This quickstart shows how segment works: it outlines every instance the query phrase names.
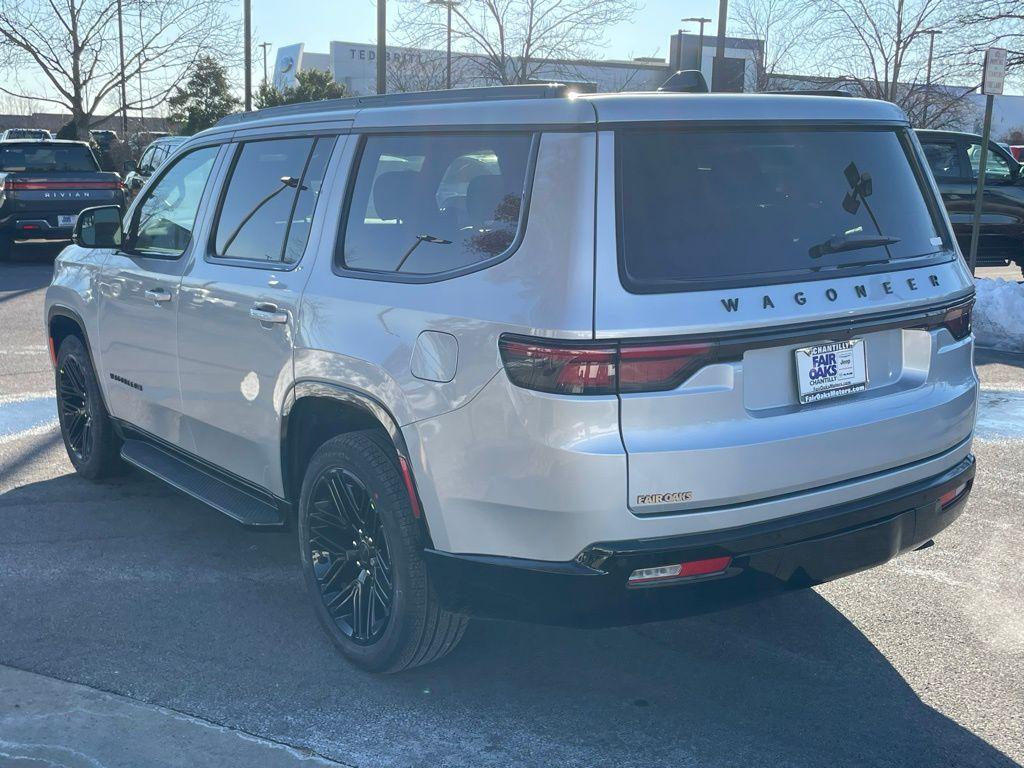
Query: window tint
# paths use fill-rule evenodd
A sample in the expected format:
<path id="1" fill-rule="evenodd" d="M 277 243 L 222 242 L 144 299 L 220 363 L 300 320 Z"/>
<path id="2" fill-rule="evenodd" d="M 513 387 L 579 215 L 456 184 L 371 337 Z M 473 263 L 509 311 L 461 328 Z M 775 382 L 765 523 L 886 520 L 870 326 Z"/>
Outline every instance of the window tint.
<path id="1" fill-rule="evenodd" d="M 962 177 L 957 146 L 954 142 L 925 142 L 922 146 L 929 166 L 936 179 Z"/>
<path id="2" fill-rule="evenodd" d="M 298 190 L 314 141 L 311 137 L 248 142 L 242 145 L 230 177 L 220 211 L 215 240 L 215 254 L 222 257 L 276 262 L 281 260 L 288 228 Z"/>
<path id="3" fill-rule="evenodd" d="M 318 139 L 309 158 L 292 214 L 284 254 L 284 262 L 295 263 L 301 258 L 308 240 L 312 219 L 323 183 L 327 165 L 335 144 L 335 137 Z"/>
<path id="4" fill-rule="evenodd" d="M 86 146 L 71 144 L 66 145 L 54 144 L 36 145 L 32 144 L 19 144 L 0 147 L 0 172 L 90 172 L 100 170 L 91 151 Z"/>
<path id="5" fill-rule="evenodd" d="M 616 145 L 621 272 L 628 288 L 644 291 L 679 291 L 684 284 L 727 282 L 737 277 L 787 279 L 791 276 L 827 275 L 834 270 L 932 254 L 944 248 L 933 211 L 911 163 L 909 137 L 894 130 L 621 130 Z"/>
<path id="6" fill-rule="evenodd" d="M 140 252 L 163 256 L 178 256 L 183 253 L 191 238 L 199 205 L 219 147 L 205 147 L 186 154 L 177 160 L 147 193 L 135 212 L 132 241 L 133 248 Z"/>
<path id="7" fill-rule="evenodd" d="M 1002 155 L 990 147 L 986 160 L 986 179 L 994 181 L 1002 181 L 1009 180 L 1012 176 L 1008 160 Z M 972 143 L 968 145 L 967 153 L 970 161 L 972 177 L 977 178 L 979 174 L 982 146 L 978 143 Z"/>
<path id="8" fill-rule="evenodd" d="M 149 147 L 143 154 L 139 161 L 138 168 L 141 173 L 150 174 L 154 169 L 153 159 L 155 152 L 155 147 Z"/>
<path id="9" fill-rule="evenodd" d="M 342 244 L 341 264 L 349 269 L 422 274 L 434 274 L 469 267 L 502 254 L 512 246 L 520 225 L 532 139 L 530 134 L 488 135 L 372 136 L 366 139 L 353 189 Z"/>

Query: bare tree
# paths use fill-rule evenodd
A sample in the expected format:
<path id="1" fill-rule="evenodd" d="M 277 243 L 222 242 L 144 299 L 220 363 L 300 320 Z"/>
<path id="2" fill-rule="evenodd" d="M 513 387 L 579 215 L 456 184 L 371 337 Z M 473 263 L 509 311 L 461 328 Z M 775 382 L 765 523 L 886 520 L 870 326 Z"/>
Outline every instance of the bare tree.
<path id="1" fill-rule="evenodd" d="M 486 83 L 516 84 L 534 80 L 546 59 L 574 60 L 588 57 L 603 46 L 607 29 L 612 25 L 629 20 L 639 7 L 637 0 L 464 0 L 453 7 L 453 39 L 459 49 L 477 55 L 465 58 L 466 78 Z M 403 45 L 442 49 L 447 31 L 446 16 L 441 7 L 418 0 L 399 0 L 397 22 L 392 33 Z"/>
<path id="2" fill-rule="evenodd" d="M 119 88 L 123 77 L 128 81 L 129 108 L 152 110 L 163 103 L 203 53 L 215 53 L 222 62 L 226 51 L 238 50 L 237 25 L 228 22 L 229 0 L 123 0 L 125 63 L 123 73 L 119 62 L 117 0 L 0 0 L 0 45 L 20 71 L 45 87 L 45 93 L 26 93 L 27 86 L 17 83 L 0 84 L 0 92 L 57 105 L 70 112 L 79 136 L 86 136 L 95 115 L 104 108 L 120 107 Z M 146 93 L 131 87 L 142 77 L 146 83 Z"/>
<path id="3" fill-rule="evenodd" d="M 928 128 L 959 123 L 970 108 L 967 98 L 974 89 L 977 68 L 970 58 L 962 27 L 957 21 L 961 6 L 959 0 L 809 0 L 813 46 L 810 67 L 824 79 L 830 78 L 854 95 L 891 101 L 902 107 L 916 124 L 921 125 L 927 102 Z M 929 37 L 927 31 L 934 29 L 943 32 L 936 39 L 930 84 L 928 80 Z"/>
<path id="4" fill-rule="evenodd" d="M 957 20 L 970 34 L 968 50 L 976 55 L 990 47 L 1008 47 L 1008 76 L 1020 83 L 1024 71 L 1024 5 L 1017 0 L 973 0 L 963 4 Z"/>
<path id="5" fill-rule="evenodd" d="M 800 71 L 807 58 L 807 43 L 813 36 L 814 15 L 809 0 L 736 0 L 731 9 L 731 31 L 763 42 L 763 47 L 755 52 L 756 90 L 763 91 L 772 88 L 771 76 L 776 73 Z"/>
<path id="6" fill-rule="evenodd" d="M 444 52 L 390 49 L 387 70 L 387 87 L 389 92 L 412 92 L 444 89 L 446 85 L 446 76 L 447 64 Z M 453 83 L 460 83 L 464 62 L 460 57 L 453 57 Z"/>

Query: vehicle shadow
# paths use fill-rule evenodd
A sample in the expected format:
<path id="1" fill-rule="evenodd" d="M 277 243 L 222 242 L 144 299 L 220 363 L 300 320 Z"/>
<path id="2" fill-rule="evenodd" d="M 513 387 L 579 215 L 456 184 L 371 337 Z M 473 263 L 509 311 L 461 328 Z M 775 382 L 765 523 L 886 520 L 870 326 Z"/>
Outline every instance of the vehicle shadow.
<path id="1" fill-rule="evenodd" d="M 0 554 L 0 662 L 125 694 L 317 752 L 351 765 L 396 766 L 847 766 L 1015 766 L 1014 760 L 927 704 L 860 630 L 815 591 L 805 591 L 707 616 L 639 627 L 589 631 L 492 622 L 472 623 L 457 651 L 434 665 L 391 677 L 358 673 L 342 660 L 319 627 L 305 595 L 292 533 L 254 533 L 153 481 L 132 473 L 104 487 L 68 475 L 22 486 L 0 495 L 0 519 L 5 527 Z M 907 626 L 906 641 L 913 644 L 915 633 L 944 630 Z M 928 665 L 961 664 L 962 660 L 937 658 Z"/>
<path id="2" fill-rule="evenodd" d="M 17 242 L 14 244 L 10 259 L 6 264 L 29 263 L 33 264 L 51 262 L 71 241 L 64 241 L 30 240 Z"/>
<path id="3" fill-rule="evenodd" d="M 990 365 L 1005 365 L 1024 368 L 1024 352 L 1013 352 L 980 347 L 975 347 L 975 365 L 979 367 Z"/>

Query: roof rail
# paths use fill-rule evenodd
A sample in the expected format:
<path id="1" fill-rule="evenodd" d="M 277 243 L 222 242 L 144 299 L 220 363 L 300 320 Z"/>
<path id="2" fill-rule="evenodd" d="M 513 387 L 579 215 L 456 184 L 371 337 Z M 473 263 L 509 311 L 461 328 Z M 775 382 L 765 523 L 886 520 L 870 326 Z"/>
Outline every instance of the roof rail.
<path id="1" fill-rule="evenodd" d="M 806 90 L 776 90 L 762 91 L 766 94 L 779 95 L 825 96 L 836 97 L 854 97 L 848 92 L 835 89 L 810 89 Z"/>
<path id="2" fill-rule="evenodd" d="M 216 126 L 231 125 L 251 120 L 282 116 L 319 113 L 344 110 L 426 104 L 441 104 L 496 100 L 564 98 L 576 93 L 590 92 L 594 89 L 586 84 L 553 83 L 485 87 L 401 93 L 340 98 L 275 106 L 255 111 L 231 114 L 217 122 Z"/>

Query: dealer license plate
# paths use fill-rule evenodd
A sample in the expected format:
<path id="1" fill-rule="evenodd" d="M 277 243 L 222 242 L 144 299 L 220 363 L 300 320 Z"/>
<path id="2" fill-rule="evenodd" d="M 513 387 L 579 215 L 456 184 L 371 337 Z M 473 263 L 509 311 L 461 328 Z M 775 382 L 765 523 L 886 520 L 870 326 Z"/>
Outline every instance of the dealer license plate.
<path id="1" fill-rule="evenodd" d="M 841 397 L 865 390 L 867 386 L 867 379 L 864 342 L 861 338 L 847 341 L 826 342 L 813 346 L 795 349 L 795 355 L 799 401 L 802 405 Z"/>
<path id="2" fill-rule="evenodd" d="M 58 226 L 61 228 L 73 228 L 77 220 L 77 215 L 58 215 Z"/>

